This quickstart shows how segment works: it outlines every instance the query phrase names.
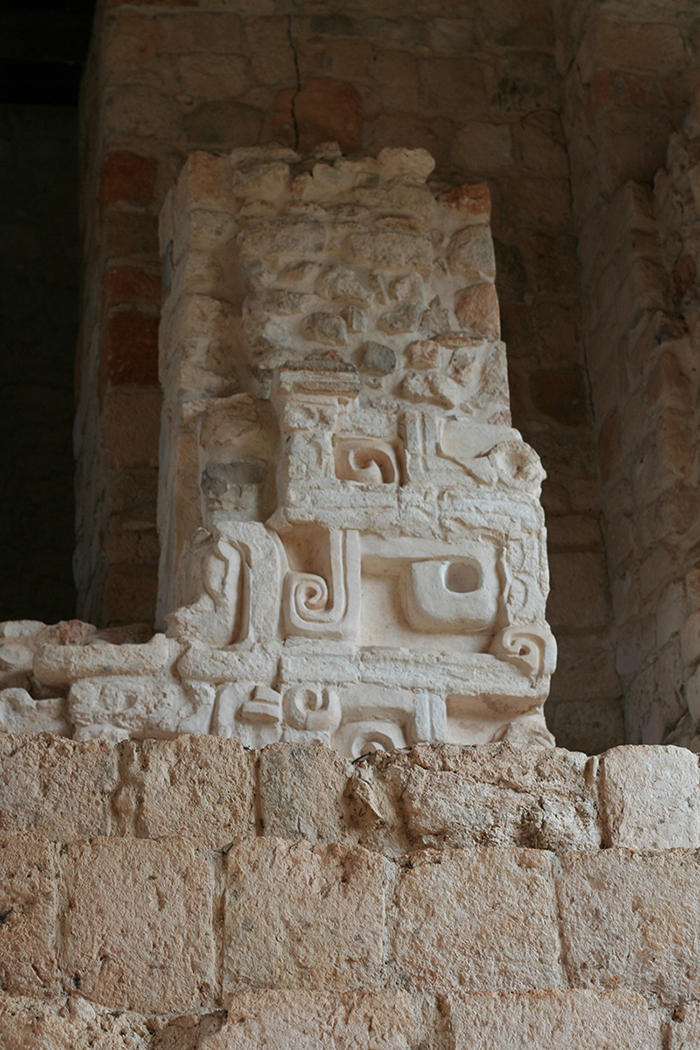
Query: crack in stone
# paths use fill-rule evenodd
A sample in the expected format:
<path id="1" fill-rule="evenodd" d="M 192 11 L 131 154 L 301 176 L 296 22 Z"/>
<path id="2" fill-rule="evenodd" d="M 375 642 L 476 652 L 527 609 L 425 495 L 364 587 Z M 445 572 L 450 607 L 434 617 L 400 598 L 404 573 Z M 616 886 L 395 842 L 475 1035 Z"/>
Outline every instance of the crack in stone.
<path id="1" fill-rule="evenodd" d="M 292 17 L 290 14 L 287 18 L 287 34 L 293 57 L 296 77 L 296 89 L 291 100 L 291 116 L 294 135 L 294 149 L 298 151 L 299 145 L 299 130 L 296 113 L 296 102 L 301 90 L 301 83 L 298 54 L 292 33 Z"/>

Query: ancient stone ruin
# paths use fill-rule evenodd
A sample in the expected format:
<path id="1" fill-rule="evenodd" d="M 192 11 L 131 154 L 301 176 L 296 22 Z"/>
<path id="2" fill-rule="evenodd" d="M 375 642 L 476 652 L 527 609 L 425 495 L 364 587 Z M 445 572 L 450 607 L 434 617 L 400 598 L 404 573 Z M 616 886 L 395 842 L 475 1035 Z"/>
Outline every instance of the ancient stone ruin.
<path id="1" fill-rule="evenodd" d="M 74 730 L 76 739 L 169 737 L 182 732 L 213 733 L 259 748 L 275 741 L 322 741 L 348 757 L 424 742 L 553 744 L 541 714 L 557 649 L 543 615 L 548 583 L 538 457 L 510 425 L 505 349 L 500 339 L 488 189 L 480 183 L 449 188 L 427 184 L 435 163 L 423 150 L 386 149 L 376 158 L 345 159 L 333 143 L 306 159 L 286 149 L 241 149 L 226 157 L 194 153 L 166 201 L 161 222 L 162 249 L 169 271 L 163 311 L 160 368 L 164 390 L 159 501 L 161 548 L 159 615 L 166 628 L 145 642 L 115 641 L 86 627 L 77 644 L 21 625 L 14 675 L 29 674 L 47 692 L 56 687 L 68 697 L 32 700 L 21 677 L 7 678 L 0 699 L 6 728 Z"/>
<path id="2" fill-rule="evenodd" d="M 283 4 L 266 0 L 99 0 L 81 98 L 83 299 L 76 376 L 76 619 L 23 605 L 0 623 L 0 1050 L 696 1050 L 700 1045 L 700 442 L 700 11 L 681 0 L 492 0 Z M 17 455 L 21 469 L 52 472 L 54 371 L 21 362 L 20 383 L 0 367 L 0 392 L 47 386 L 32 414 L 32 438 L 42 455 Z M 1 186 L 23 121 L 0 106 Z M 36 231 L 55 209 L 38 193 L 13 221 Z M 32 500 L 14 501 L 36 551 L 48 546 Z M 47 187 L 50 163 L 19 166 L 22 180 Z M 3 225 L 6 256 L 14 258 L 13 225 Z M 17 590 L 35 587 L 18 559 Z M 7 16 L 27 41 L 25 11 Z M 43 114 L 44 140 L 58 115 Z"/>

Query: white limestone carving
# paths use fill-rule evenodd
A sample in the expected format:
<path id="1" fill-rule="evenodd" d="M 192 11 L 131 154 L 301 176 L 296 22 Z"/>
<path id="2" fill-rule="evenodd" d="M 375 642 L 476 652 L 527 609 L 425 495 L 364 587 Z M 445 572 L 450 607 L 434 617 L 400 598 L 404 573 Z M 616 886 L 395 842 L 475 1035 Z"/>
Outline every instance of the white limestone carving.
<path id="1" fill-rule="evenodd" d="M 483 188 L 428 186 L 432 163 L 425 151 L 384 150 L 378 158 L 344 159 L 335 148 L 304 159 L 285 149 L 236 150 L 229 158 L 206 158 L 220 173 L 219 181 L 190 177 L 199 160 L 194 156 L 166 202 L 161 222 L 162 244 L 174 267 L 161 325 L 161 371 L 165 397 L 161 447 L 159 521 L 162 548 L 157 635 L 116 638 L 88 627 L 60 637 L 42 625 L 5 631 L 0 652 L 0 724 L 22 717 L 36 726 L 65 717 L 76 736 L 146 737 L 211 732 L 257 748 L 278 740 L 322 740 L 349 756 L 422 742 L 480 743 L 501 739 L 539 746 L 552 743 L 541 714 L 557 652 L 543 615 L 548 586 L 538 458 L 510 425 L 505 350 L 499 338 L 493 249 Z M 200 211 L 226 217 L 211 243 L 195 218 Z"/>
<path id="2" fill-rule="evenodd" d="M 288 571 L 284 583 L 283 606 L 287 635 L 314 638 L 343 639 L 353 642 L 358 639 L 360 616 L 360 549 L 359 534 L 355 529 L 328 531 L 329 562 L 329 581 L 320 575 Z"/>

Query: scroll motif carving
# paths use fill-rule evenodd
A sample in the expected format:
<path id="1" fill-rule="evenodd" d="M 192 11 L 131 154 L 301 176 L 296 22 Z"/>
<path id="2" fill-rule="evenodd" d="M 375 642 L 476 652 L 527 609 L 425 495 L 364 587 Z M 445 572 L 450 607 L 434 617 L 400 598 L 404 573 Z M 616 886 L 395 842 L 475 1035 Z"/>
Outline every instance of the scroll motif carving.
<path id="1" fill-rule="evenodd" d="M 321 638 L 355 640 L 359 632 L 360 594 L 360 553 L 359 534 L 354 530 L 334 530 L 329 533 L 330 565 L 330 580 L 326 581 L 323 577 L 308 573 L 288 572 L 284 585 L 284 616 L 288 634 L 310 638 Z"/>
<path id="2" fill-rule="evenodd" d="M 400 481 L 400 469 L 396 449 L 388 442 L 371 442 L 359 440 L 340 441 L 336 446 L 335 459 L 337 477 L 342 480 L 360 482 L 370 484 L 392 484 Z"/>
<path id="3" fill-rule="evenodd" d="M 301 730 L 322 731 L 336 730 L 341 720 L 341 706 L 338 691 L 332 688 L 295 686 L 286 690 L 284 698 L 284 709 L 286 722 L 294 728 Z"/>
<path id="4" fill-rule="evenodd" d="M 503 630 L 495 637 L 490 649 L 491 653 L 500 659 L 510 661 L 524 673 L 534 677 L 544 673 L 549 674 L 553 673 L 556 663 L 556 642 L 549 629 L 535 626 L 528 627 L 512 625 Z"/>
<path id="5" fill-rule="evenodd" d="M 251 699 L 243 703 L 240 709 L 240 717 L 242 721 L 252 724 L 269 725 L 276 725 L 282 722 L 282 698 L 280 693 L 270 687 L 258 686 L 254 691 Z"/>

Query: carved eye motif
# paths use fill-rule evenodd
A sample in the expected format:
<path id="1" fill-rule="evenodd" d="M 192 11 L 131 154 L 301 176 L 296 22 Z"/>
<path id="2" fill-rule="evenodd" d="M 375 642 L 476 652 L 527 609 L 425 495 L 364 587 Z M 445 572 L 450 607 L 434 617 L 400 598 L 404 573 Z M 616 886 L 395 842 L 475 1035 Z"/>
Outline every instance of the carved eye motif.
<path id="1" fill-rule="evenodd" d="M 400 472 L 396 450 L 389 442 L 372 442 L 357 440 L 340 441 L 336 447 L 336 476 L 341 480 L 361 482 L 371 484 L 391 484 L 400 481 Z"/>
<path id="2" fill-rule="evenodd" d="M 449 563 L 446 567 L 444 575 L 445 588 L 452 593 L 463 594 L 470 593 L 478 590 L 482 584 L 482 579 L 479 567 L 473 563 L 462 561 L 455 561 Z"/>
<path id="3" fill-rule="evenodd" d="M 485 556 L 483 561 L 477 558 L 464 556 L 449 560 L 429 560 L 412 562 L 405 570 L 403 584 L 405 612 L 410 626 L 417 631 L 433 633 L 468 633 L 486 629 L 492 625 L 497 615 L 500 587 L 493 559 Z"/>

